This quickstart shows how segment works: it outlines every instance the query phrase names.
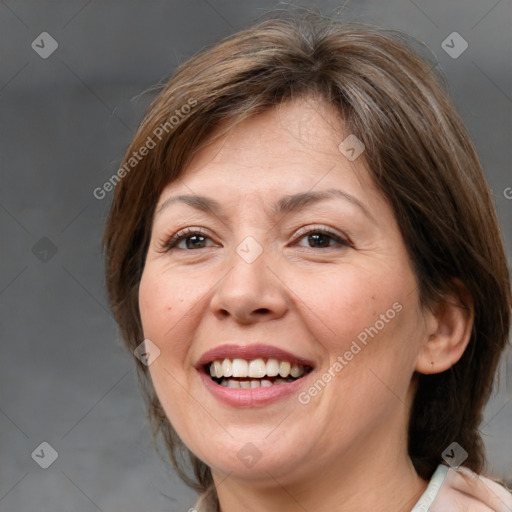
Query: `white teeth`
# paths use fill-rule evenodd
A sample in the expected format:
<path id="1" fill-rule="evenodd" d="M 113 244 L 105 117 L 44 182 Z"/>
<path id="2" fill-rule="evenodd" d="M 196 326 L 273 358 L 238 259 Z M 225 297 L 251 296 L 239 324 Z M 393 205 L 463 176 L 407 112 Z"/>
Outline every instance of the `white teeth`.
<path id="1" fill-rule="evenodd" d="M 265 376 L 266 374 L 267 369 L 266 368 L 266 364 L 263 359 L 256 359 L 249 362 L 249 377 L 256 378 L 261 378 Z"/>
<path id="2" fill-rule="evenodd" d="M 302 373 L 301 369 L 298 364 L 293 364 L 291 367 L 290 371 L 290 375 L 295 378 L 299 377 Z"/>
<path id="3" fill-rule="evenodd" d="M 247 361 L 243 359 L 234 359 L 232 363 L 232 376 L 235 377 L 248 377 L 249 367 L 249 365 Z"/>
<path id="4" fill-rule="evenodd" d="M 266 375 L 269 377 L 274 377 L 278 375 L 279 373 L 279 361 L 275 359 L 268 359 L 266 366 Z"/>
<path id="5" fill-rule="evenodd" d="M 306 371 L 304 366 L 297 364 L 270 358 L 266 363 L 263 357 L 248 361 L 243 359 L 237 358 L 233 360 L 227 359 L 213 361 L 209 366 L 209 373 L 212 378 L 222 379 L 226 379 L 230 377 L 260 379 L 266 377 L 280 377 L 283 379 L 290 377 L 297 378 L 302 377 Z"/>
<path id="6" fill-rule="evenodd" d="M 230 388 L 240 388 L 240 382 L 236 380 L 232 379 L 230 379 L 229 378 L 227 387 Z"/>
<path id="7" fill-rule="evenodd" d="M 259 380 L 254 379 L 252 380 L 237 380 L 233 378 L 225 378 L 221 380 L 220 385 L 224 387 L 235 389 L 250 389 L 262 387 L 270 387 L 274 385 L 280 385 L 295 381 L 291 378 L 282 379 L 284 378 L 276 378 L 273 382 L 269 380 L 265 379 Z"/>
<path id="8" fill-rule="evenodd" d="M 215 373 L 215 377 L 217 378 L 221 378 L 223 375 L 222 367 L 222 363 L 219 361 L 214 361 L 213 365 L 214 367 Z"/>
<path id="9" fill-rule="evenodd" d="M 284 378 L 288 376 L 290 373 L 291 365 L 290 363 L 286 361 L 281 361 L 279 367 L 279 375 Z"/>
<path id="10" fill-rule="evenodd" d="M 223 374 L 222 369 L 222 365 L 220 361 L 214 361 L 210 366 L 210 374 L 212 377 L 221 378 Z"/>
<path id="11" fill-rule="evenodd" d="M 222 362 L 222 373 L 224 377 L 228 377 L 232 376 L 232 364 L 230 360 L 228 359 L 224 359 Z"/>

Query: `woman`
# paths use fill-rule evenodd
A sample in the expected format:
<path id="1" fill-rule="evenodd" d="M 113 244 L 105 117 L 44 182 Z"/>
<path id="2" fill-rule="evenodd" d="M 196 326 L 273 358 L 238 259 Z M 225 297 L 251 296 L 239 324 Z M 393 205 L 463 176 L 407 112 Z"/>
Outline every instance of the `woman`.
<path id="1" fill-rule="evenodd" d="M 478 429 L 501 352 L 507 343 L 511 300 L 507 264 L 489 190 L 469 136 L 429 65 L 405 47 L 397 34 L 305 16 L 302 20 L 273 19 L 234 35 L 193 57 L 178 69 L 151 107 L 127 151 L 106 229 L 107 284 L 112 307 L 129 350 L 134 351 L 155 434 L 162 434 L 179 475 L 203 495 L 196 507 L 200 511 L 327 511 L 512 510 L 512 497 L 504 487 L 481 475 L 485 459 Z M 191 459 L 194 478 L 181 465 L 182 457 Z"/>

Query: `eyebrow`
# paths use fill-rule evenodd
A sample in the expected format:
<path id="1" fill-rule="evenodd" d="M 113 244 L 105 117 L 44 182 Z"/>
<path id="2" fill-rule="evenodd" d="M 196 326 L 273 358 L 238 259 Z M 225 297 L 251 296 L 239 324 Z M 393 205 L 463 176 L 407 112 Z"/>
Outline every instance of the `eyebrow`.
<path id="1" fill-rule="evenodd" d="M 327 199 L 340 198 L 345 200 L 356 206 L 364 212 L 371 220 L 375 221 L 373 216 L 361 201 L 352 195 L 339 189 L 330 189 L 322 191 L 311 191 L 285 196 L 272 206 L 273 214 L 280 215 L 293 212 L 299 210 L 308 205 Z M 181 195 L 177 196 L 173 196 L 164 201 L 155 214 L 159 214 L 166 208 L 175 203 L 181 202 L 194 208 L 217 216 L 221 215 L 222 207 L 220 203 L 214 199 L 205 196 L 195 195 Z"/>

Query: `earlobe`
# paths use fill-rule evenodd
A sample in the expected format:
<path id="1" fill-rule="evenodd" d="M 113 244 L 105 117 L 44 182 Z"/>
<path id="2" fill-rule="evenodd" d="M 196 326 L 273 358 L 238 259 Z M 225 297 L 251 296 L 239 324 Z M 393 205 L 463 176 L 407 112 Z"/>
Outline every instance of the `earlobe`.
<path id="1" fill-rule="evenodd" d="M 426 338 L 421 349 L 416 362 L 415 370 L 420 373 L 427 374 L 440 373 L 452 367 L 462 356 L 470 340 L 474 321 L 474 308 L 471 296 L 466 288 L 460 281 L 455 280 L 452 293 L 446 294 L 443 302 L 436 305 L 435 310 L 427 313 L 429 317 L 426 322 L 427 328 Z"/>

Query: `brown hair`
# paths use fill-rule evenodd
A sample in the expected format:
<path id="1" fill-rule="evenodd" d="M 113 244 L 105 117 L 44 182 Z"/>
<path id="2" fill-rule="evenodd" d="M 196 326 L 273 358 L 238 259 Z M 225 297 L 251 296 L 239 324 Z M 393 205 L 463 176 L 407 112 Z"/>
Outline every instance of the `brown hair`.
<path id="1" fill-rule="evenodd" d="M 138 289 L 150 237 L 154 210 L 163 188 L 182 174 L 194 153 L 210 141 L 219 125 L 228 128 L 245 119 L 304 94 L 314 94 L 337 109 L 348 130 L 365 144 L 364 156 L 370 174 L 394 210 L 417 277 L 421 301 L 425 306 L 442 300 L 445 293 L 461 282 L 468 290 L 474 306 L 474 322 L 471 339 L 461 359 L 451 369 L 435 375 L 417 375 L 417 390 L 410 416 L 409 433 L 409 454 L 419 475 L 428 480 L 441 460 L 441 452 L 455 440 L 469 453 L 464 465 L 480 473 L 485 462 L 483 446 L 478 430 L 484 405 L 490 394 L 500 355 L 507 342 L 511 305 L 509 277 L 501 236 L 488 187 L 467 131 L 430 65 L 408 48 L 401 34 L 354 24 L 346 24 L 309 13 L 305 16 L 276 17 L 233 35 L 198 54 L 178 68 L 153 103 L 125 155 L 123 179 L 117 184 L 104 236 L 106 256 L 106 279 L 111 307 L 130 352 L 144 339 L 138 307 Z M 201 492 L 213 482 L 209 468 L 184 447 L 165 414 L 151 384 L 147 368 L 136 359 L 140 381 L 155 434 L 161 433 L 178 474 L 190 485 Z M 187 475 L 179 460 L 187 455 L 192 462 L 196 479 Z M 139 161 L 129 160 L 143 147 L 153 145 Z"/>

